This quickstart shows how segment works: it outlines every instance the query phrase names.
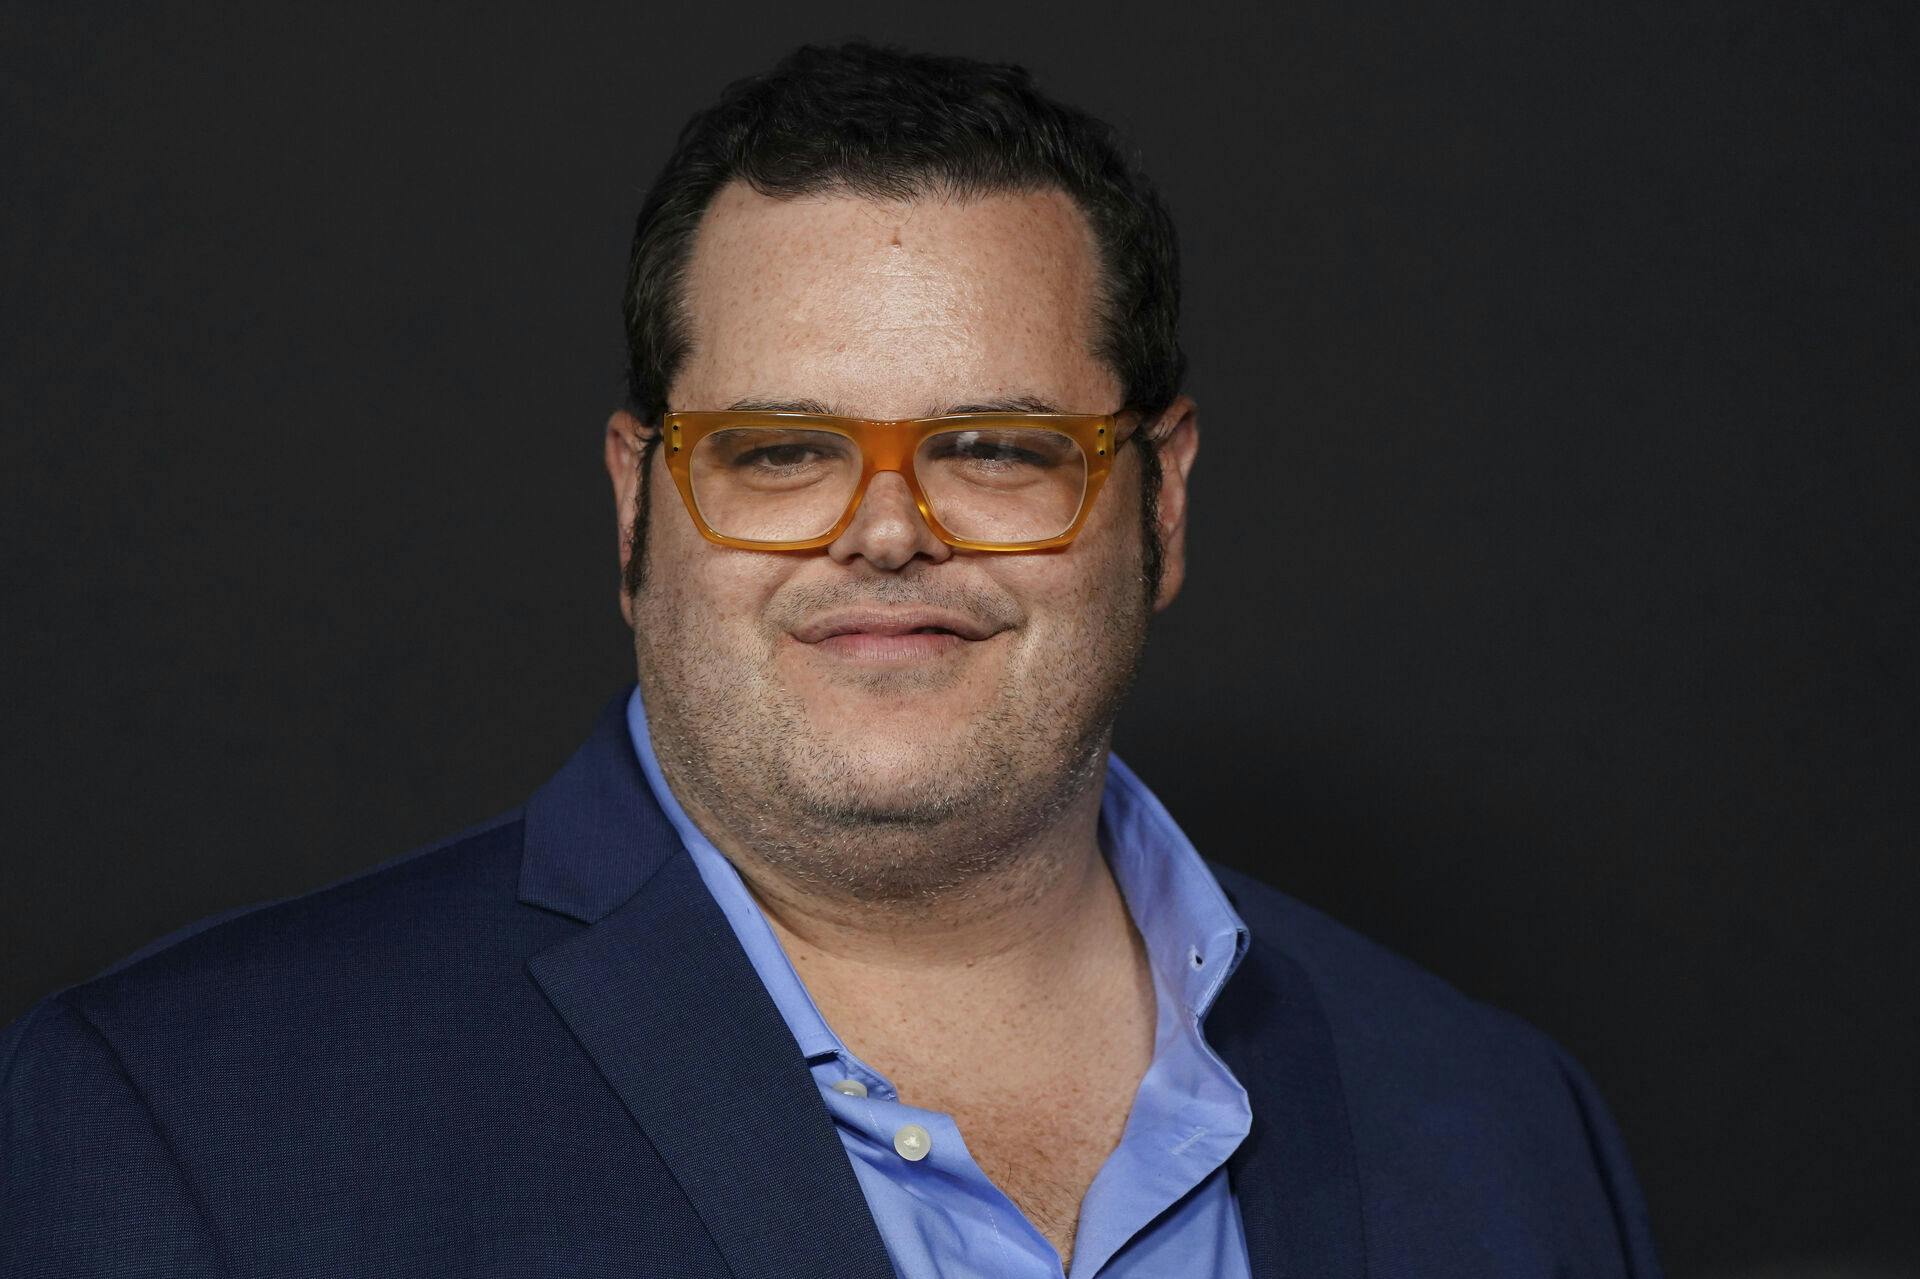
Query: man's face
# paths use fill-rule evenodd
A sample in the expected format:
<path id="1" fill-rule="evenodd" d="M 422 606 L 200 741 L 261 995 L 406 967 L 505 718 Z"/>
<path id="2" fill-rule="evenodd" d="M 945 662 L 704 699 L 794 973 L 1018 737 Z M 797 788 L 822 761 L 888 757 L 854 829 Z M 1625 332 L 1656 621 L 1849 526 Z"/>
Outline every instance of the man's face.
<path id="1" fill-rule="evenodd" d="M 655 449 L 645 588 L 625 601 L 657 751 L 676 792 L 695 814 L 799 877 L 864 897 L 907 897 L 960 882 L 1089 793 L 1151 610 L 1143 592 L 1138 446 L 1120 448 L 1112 475 L 1076 540 L 1060 551 L 1018 554 L 958 553 L 931 534 L 898 475 L 877 474 L 848 530 L 824 552 L 747 552 L 707 543 L 687 515 Z M 670 393 L 673 409 L 795 408 L 886 420 L 1001 407 L 1098 414 L 1121 408 L 1121 385 L 1093 350 L 1098 258 L 1084 215 L 1058 192 L 885 204 L 843 195 L 775 201 L 736 183 L 719 194 L 700 226 L 685 285 L 692 349 Z M 1167 552 L 1159 606 L 1179 589 L 1186 475 L 1196 438 L 1190 401 L 1168 413 L 1160 524 Z M 609 424 L 607 456 L 625 528 L 635 512 L 637 423 L 622 413 Z"/>

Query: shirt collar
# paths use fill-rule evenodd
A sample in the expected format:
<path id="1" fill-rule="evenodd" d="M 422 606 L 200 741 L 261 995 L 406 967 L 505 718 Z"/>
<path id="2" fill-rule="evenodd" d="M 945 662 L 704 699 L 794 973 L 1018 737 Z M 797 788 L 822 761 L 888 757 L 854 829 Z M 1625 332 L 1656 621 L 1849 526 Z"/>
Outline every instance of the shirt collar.
<path id="1" fill-rule="evenodd" d="M 1247 950 L 1249 932 L 1204 861 L 1160 801 L 1118 756 L 1110 753 L 1101 810 L 1101 845 L 1155 970 L 1166 989 L 1177 992 L 1195 1020 L 1203 1018 Z"/>
<path id="2" fill-rule="evenodd" d="M 1114 877 L 1144 943 L 1160 989 L 1177 994 L 1193 1025 L 1203 1018 L 1247 950 L 1248 930 L 1199 854 L 1158 799 L 1118 757 L 1110 754 L 1100 814 L 1100 839 Z M 685 812 L 665 780 L 654 751 L 640 687 L 636 683 L 627 703 L 628 728 L 645 780 L 732 927 L 805 1056 L 850 1055 L 820 1013 L 736 869 Z"/>

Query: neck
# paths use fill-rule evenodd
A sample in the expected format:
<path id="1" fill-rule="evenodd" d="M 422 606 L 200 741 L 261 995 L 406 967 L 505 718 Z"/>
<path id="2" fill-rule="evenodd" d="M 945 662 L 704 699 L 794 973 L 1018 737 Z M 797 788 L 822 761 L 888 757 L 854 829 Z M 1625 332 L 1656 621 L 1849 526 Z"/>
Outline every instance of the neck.
<path id="1" fill-rule="evenodd" d="M 814 862 L 793 857 L 789 838 L 774 836 L 763 851 L 753 839 L 740 837 L 695 795 L 674 787 L 690 817 L 738 869 L 751 892 L 776 925 L 811 944 L 853 958 L 909 957 L 933 966 L 948 962 L 972 962 L 1023 949 L 1035 934 L 1069 923 L 1098 881 L 1111 882 L 1097 839 L 1102 769 L 1042 823 L 1011 829 L 997 822 L 1001 838 L 990 854 L 966 859 L 972 872 L 906 895 L 868 893 L 839 880 L 794 873 L 792 866 Z M 885 843 L 884 856 L 859 859 L 900 864 L 980 839 L 979 824 L 957 819 L 952 830 L 936 827 L 902 840 L 897 832 L 877 840 L 870 829 L 839 832 L 811 829 L 802 837 L 828 848 Z"/>
<path id="2" fill-rule="evenodd" d="M 864 899 L 794 875 L 733 834 L 695 799 L 687 812 L 735 866 L 818 1003 L 834 1023 L 882 1014 L 889 1003 L 948 1008 L 963 1019 L 977 1017 L 990 1006 L 1054 1017 L 1060 1004 L 1122 969 L 1144 963 L 1144 952 L 1097 840 L 1102 771 L 1046 824 L 983 864 L 980 873 L 939 891 L 904 899 Z"/>
<path id="3" fill-rule="evenodd" d="M 903 900 L 866 901 L 822 892 L 745 853 L 733 860 L 775 927 L 811 951 L 849 962 L 932 969 L 1005 965 L 1048 956 L 1083 926 L 1102 891 L 1113 884 L 1097 840 L 1097 793 L 1064 820 L 1026 839 L 1024 849 L 1004 852 L 974 876 L 938 892 Z"/>

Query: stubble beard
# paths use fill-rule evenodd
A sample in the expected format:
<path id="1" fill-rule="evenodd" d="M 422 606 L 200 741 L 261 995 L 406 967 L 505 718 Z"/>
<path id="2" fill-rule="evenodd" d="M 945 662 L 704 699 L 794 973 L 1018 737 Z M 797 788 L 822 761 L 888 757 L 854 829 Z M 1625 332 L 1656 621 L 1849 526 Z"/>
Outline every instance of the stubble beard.
<path id="1" fill-rule="evenodd" d="M 656 754 L 670 786 L 694 819 L 730 856 L 751 858 L 804 891 L 858 904 L 879 905 L 951 900 L 988 889 L 1023 894 L 1022 883 L 1037 888 L 1067 851 L 1050 838 L 1075 807 L 1098 793 L 1114 720 L 1137 668 L 1148 619 L 1135 577 L 1095 594 L 1085 643 L 1060 644 L 1008 664 L 987 705 L 959 724 L 930 724 L 908 748 L 915 757 L 882 786 L 857 743 L 813 725 L 800 698 L 776 679 L 772 647 L 722 639 L 671 583 L 651 580 L 635 600 L 635 650 Z M 877 676 L 910 693 L 914 675 Z"/>

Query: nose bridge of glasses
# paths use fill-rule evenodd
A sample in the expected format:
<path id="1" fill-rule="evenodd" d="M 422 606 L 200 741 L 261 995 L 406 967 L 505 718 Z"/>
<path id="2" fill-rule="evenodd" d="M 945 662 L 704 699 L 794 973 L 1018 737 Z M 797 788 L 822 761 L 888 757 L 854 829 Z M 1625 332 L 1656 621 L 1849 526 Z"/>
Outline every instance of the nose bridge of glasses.
<path id="1" fill-rule="evenodd" d="M 907 421 L 874 421 L 860 424 L 855 433 L 855 442 L 861 449 L 869 475 L 886 471 L 906 473 L 918 442 L 919 433 L 911 429 L 914 423 Z"/>

